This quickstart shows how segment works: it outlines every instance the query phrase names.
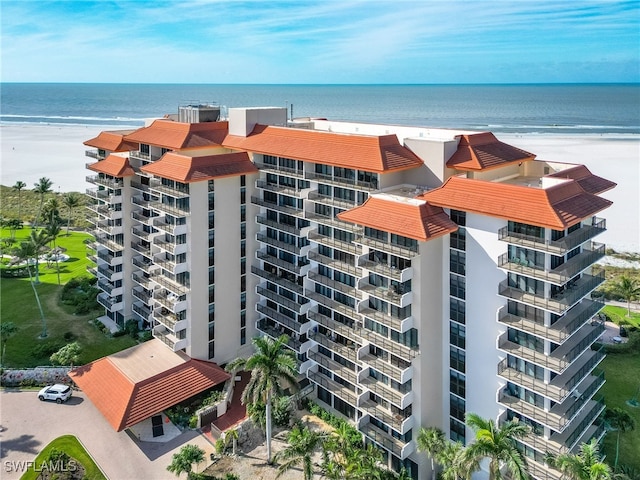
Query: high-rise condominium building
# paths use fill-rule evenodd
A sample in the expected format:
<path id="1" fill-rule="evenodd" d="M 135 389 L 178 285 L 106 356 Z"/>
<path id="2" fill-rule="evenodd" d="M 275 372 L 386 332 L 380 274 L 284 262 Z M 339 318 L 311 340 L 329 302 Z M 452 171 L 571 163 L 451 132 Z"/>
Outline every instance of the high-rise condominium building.
<path id="1" fill-rule="evenodd" d="M 414 477 L 426 478 L 429 466 L 425 455 L 416 451 L 416 436 L 421 425 L 441 427 L 453 441 L 471 442 L 472 434 L 463 421 L 469 411 L 502 423 L 515 418 L 531 427 L 531 433 L 520 443 L 536 479 L 560 479 L 559 473 L 544 466 L 544 454 L 575 451 L 578 445 L 605 432 L 596 420 L 605 406 L 597 394 L 605 379 L 597 367 L 604 355 L 591 347 L 604 329 L 594 318 L 603 305 L 592 293 L 605 279 L 596 262 L 605 254 L 604 245 L 593 241 L 607 226 L 597 215 L 612 203 L 599 195 L 616 185 L 594 175 L 585 166 L 535 159 L 535 155 L 499 141 L 492 133 L 338 122 L 321 119 L 288 119 L 285 108 L 231 108 L 227 120 L 220 120 L 217 106 L 192 106 L 131 132 L 106 132 L 86 142 L 97 161 L 86 166 L 96 174 L 86 179 L 97 186 L 87 192 L 93 198 L 99 302 L 105 307 L 105 318 L 118 324 L 134 318 L 174 351 L 220 364 L 251 353 L 251 337 L 289 335 L 288 346 L 298 355 L 300 379 L 313 387 L 319 404 L 351 420 L 367 441 L 379 447 L 392 468 L 406 467 Z"/>

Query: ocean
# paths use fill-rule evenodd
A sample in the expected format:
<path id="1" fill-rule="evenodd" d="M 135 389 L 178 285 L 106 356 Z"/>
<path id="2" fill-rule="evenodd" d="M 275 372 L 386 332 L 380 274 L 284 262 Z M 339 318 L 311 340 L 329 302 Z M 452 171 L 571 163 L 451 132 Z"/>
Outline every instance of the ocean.
<path id="1" fill-rule="evenodd" d="M 0 87 L 0 123 L 8 124 L 76 125 L 106 127 L 135 127 L 144 125 L 144 119 L 177 112 L 178 106 L 197 103 L 216 103 L 224 107 L 271 106 L 287 107 L 294 117 L 312 116 L 338 120 L 477 130 L 490 130 L 496 133 L 627 134 L 640 134 L 640 84 L 556 84 L 534 85 L 189 85 L 163 84 L 64 84 L 2 83 Z"/>

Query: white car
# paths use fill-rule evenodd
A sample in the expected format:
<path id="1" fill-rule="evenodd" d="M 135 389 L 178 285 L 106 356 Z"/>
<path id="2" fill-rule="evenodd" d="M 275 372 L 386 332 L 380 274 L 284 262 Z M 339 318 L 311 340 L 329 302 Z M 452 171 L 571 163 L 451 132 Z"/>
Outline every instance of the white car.
<path id="1" fill-rule="evenodd" d="M 62 384 L 57 384 L 45 387 L 39 391 L 38 395 L 39 401 L 50 400 L 54 400 L 59 404 L 68 400 L 72 396 L 72 392 L 70 387 L 66 385 Z"/>

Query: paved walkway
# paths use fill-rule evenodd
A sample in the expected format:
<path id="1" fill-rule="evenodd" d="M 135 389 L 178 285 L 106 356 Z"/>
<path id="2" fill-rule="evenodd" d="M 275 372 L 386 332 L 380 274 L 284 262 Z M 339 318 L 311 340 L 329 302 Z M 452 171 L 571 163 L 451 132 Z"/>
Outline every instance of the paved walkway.
<path id="1" fill-rule="evenodd" d="M 59 405 L 53 402 L 40 402 L 37 397 L 37 391 L 9 391 L 0 392 L 0 402 L 2 407 L 0 412 L 1 440 L 0 458 L 2 462 L 0 476 L 4 480 L 20 478 L 22 472 L 8 471 L 9 467 L 19 461 L 31 461 L 50 442 L 61 435 L 70 434 L 75 435 L 82 443 L 110 480 L 149 480 L 176 479 L 176 477 L 165 469 L 170 464 L 172 455 L 178 451 L 180 447 L 186 444 L 196 444 L 205 450 L 207 460 L 214 449 L 206 438 L 194 431 L 187 431 L 175 439 L 167 443 L 157 443 L 141 442 L 124 432 L 115 432 L 98 411 L 82 392 L 74 392 L 74 396 L 65 404 Z M 195 468 L 200 471 L 206 466 L 202 464 Z"/>

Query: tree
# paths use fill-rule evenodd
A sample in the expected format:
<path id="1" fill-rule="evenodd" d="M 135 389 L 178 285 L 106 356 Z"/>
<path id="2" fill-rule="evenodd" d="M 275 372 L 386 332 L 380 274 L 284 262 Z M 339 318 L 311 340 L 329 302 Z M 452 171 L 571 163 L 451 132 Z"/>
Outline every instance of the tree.
<path id="1" fill-rule="evenodd" d="M 52 248 L 55 255 L 56 270 L 57 274 L 58 285 L 60 285 L 60 280 L 59 259 L 59 252 L 56 251 L 56 241 L 59 235 L 61 230 L 60 223 L 52 216 L 49 223 L 45 229 L 46 232 L 52 244 Z"/>
<path id="2" fill-rule="evenodd" d="M 63 205 L 67 208 L 68 212 L 67 226 L 66 231 L 66 235 L 69 236 L 69 231 L 71 219 L 71 215 L 73 210 L 80 205 L 81 201 L 79 196 L 74 192 L 70 192 L 63 195 L 62 200 Z"/>
<path id="3" fill-rule="evenodd" d="M 189 444 L 182 447 L 179 452 L 173 455 L 171 464 L 167 466 L 167 470 L 179 477 L 182 472 L 189 474 L 192 470 L 192 463 L 201 463 L 204 459 L 205 451 L 196 445 L 192 444 Z"/>
<path id="4" fill-rule="evenodd" d="M 18 219 L 10 219 L 3 223 L 5 224 L 3 225 L 10 229 L 10 234 L 12 239 L 15 239 L 15 236 L 16 230 L 22 227 L 22 222 Z"/>
<path id="5" fill-rule="evenodd" d="M 614 464 L 614 470 L 617 469 L 619 456 L 619 447 L 620 433 L 632 430 L 635 428 L 635 421 L 631 415 L 620 407 L 613 407 L 615 408 L 605 410 L 605 419 L 611 427 L 617 430 L 616 449 L 616 454 Z"/>
<path id="6" fill-rule="evenodd" d="M 465 447 L 459 442 L 446 442 L 444 447 L 439 454 L 437 460 L 443 467 L 442 476 L 442 480 L 460 480 L 458 479 L 470 480 L 473 473 L 480 469 L 480 461 L 476 458 L 470 458 L 467 454 Z"/>
<path id="7" fill-rule="evenodd" d="M 57 364 L 62 365 L 70 365 L 73 370 L 73 364 L 78 362 L 80 357 L 81 348 L 79 342 L 74 342 L 61 347 L 58 351 L 54 353 L 50 356 L 50 361 Z"/>
<path id="8" fill-rule="evenodd" d="M 40 284 L 39 275 L 39 257 L 46 251 L 47 245 L 51 240 L 46 230 L 43 229 L 39 230 L 31 230 L 29 240 L 33 247 L 33 257 L 35 264 L 35 284 Z"/>
<path id="9" fill-rule="evenodd" d="M 478 461 L 484 458 L 489 458 L 489 480 L 498 480 L 502 478 L 501 467 L 506 466 L 514 480 L 528 480 L 528 476 L 525 458 L 516 445 L 516 439 L 521 438 L 529 432 L 529 427 L 516 421 L 507 422 L 502 427 L 498 427 L 493 420 L 485 420 L 473 412 L 466 415 L 466 424 L 475 431 L 475 441 L 467 447 L 466 453 L 468 461 Z"/>
<path id="10" fill-rule="evenodd" d="M 236 429 L 230 429 L 225 432 L 225 443 L 226 441 L 227 445 L 230 440 L 232 443 L 232 454 L 235 456 L 237 452 L 237 444 L 239 436 L 238 430 Z"/>
<path id="11" fill-rule="evenodd" d="M 432 480 L 436 480 L 436 473 L 435 462 L 438 457 L 444 448 L 446 441 L 445 435 L 443 431 L 435 427 L 428 428 L 421 428 L 418 434 L 417 441 L 417 446 L 418 450 L 427 453 L 430 458 L 431 464 L 431 470 Z"/>
<path id="12" fill-rule="evenodd" d="M 38 182 L 34 183 L 34 192 L 40 195 L 40 204 L 38 213 L 34 227 L 36 227 L 40 219 L 43 207 L 44 202 L 44 198 L 46 194 L 52 192 L 51 188 L 53 183 L 49 178 L 45 177 L 41 177 Z"/>
<path id="13" fill-rule="evenodd" d="M 55 196 L 47 200 L 44 204 L 41 214 L 41 218 L 46 220 L 50 222 L 54 221 L 60 223 L 62 222 L 60 215 L 60 205 L 58 200 Z"/>
<path id="14" fill-rule="evenodd" d="M 12 322 L 8 321 L 9 322 L 2 322 L 0 325 L 0 340 L 2 344 L 2 351 L 0 364 L 4 367 L 4 361 L 5 355 L 6 345 L 9 339 L 18 331 L 18 327 Z"/>
<path id="15" fill-rule="evenodd" d="M 43 338 L 47 337 L 47 325 L 43 310 L 31 272 L 31 259 L 38 256 L 38 252 L 35 245 L 29 241 L 27 242 L 22 242 L 18 248 L 14 252 L 15 254 L 20 260 L 25 262 L 30 281 L 40 313 L 43 326 L 42 332 L 40 336 Z"/>
<path id="16" fill-rule="evenodd" d="M 292 389 L 297 389 L 297 366 L 295 352 L 285 347 L 288 337 L 284 335 L 275 340 L 268 337 L 257 337 L 252 340 L 255 348 L 255 353 L 247 359 L 239 358 L 227 365 L 227 370 L 234 374 L 240 370 L 251 370 L 251 377 L 242 394 L 242 400 L 244 404 L 263 402 L 266 407 L 266 430 L 267 462 L 271 464 L 271 441 L 272 419 L 271 415 L 272 399 L 275 395 L 283 395 L 285 389 L 283 385 L 287 385 Z"/>
<path id="17" fill-rule="evenodd" d="M 567 453 L 556 456 L 552 455 L 547 455 L 547 463 L 552 467 L 556 468 L 571 480 L 609 480 L 611 477 L 611 470 L 609 466 L 602 461 L 602 456 L 599 451 L 599 447 L 596 439 L 592 439 L 591 442 L 581 444 L 578 454 Z"/>
<path id="18" fill-rule="evenodd" d="M 628 308 L 627 316 L 631 317 L 631 302 L 639 297 L 640 297 L 640 284 L 637 279 L 623 275 L 612 285 L 612 289 L 615 294 L 623 298 L 627 303 L 627 310 Z"/>
<path id="19" fill-rule="evenodd" d="M 307 427 L 302 428 L 297 424 L 291 431 L 288 438 L 288 446 L 279 452 L 274 457 L 274 461 L 278 463 L 283 462 L 279 467 L 277 478 L 289 470 L 301 464 L 305 480 L 312 480 L 314 475 L 313 460 L 313 456 L 323 445 L 327 438 L 327 433 L 313 432 Z"/>
<path id="20" fill-rule="evenodd" d="M 22 222 L 21 209 L 21 191 L 27 186 L 25 182 L 21 181 L 17 181 L 13 186 L 12 188 L 18 192 L 18 221 L 19 219 L 21 223 Z"/>

